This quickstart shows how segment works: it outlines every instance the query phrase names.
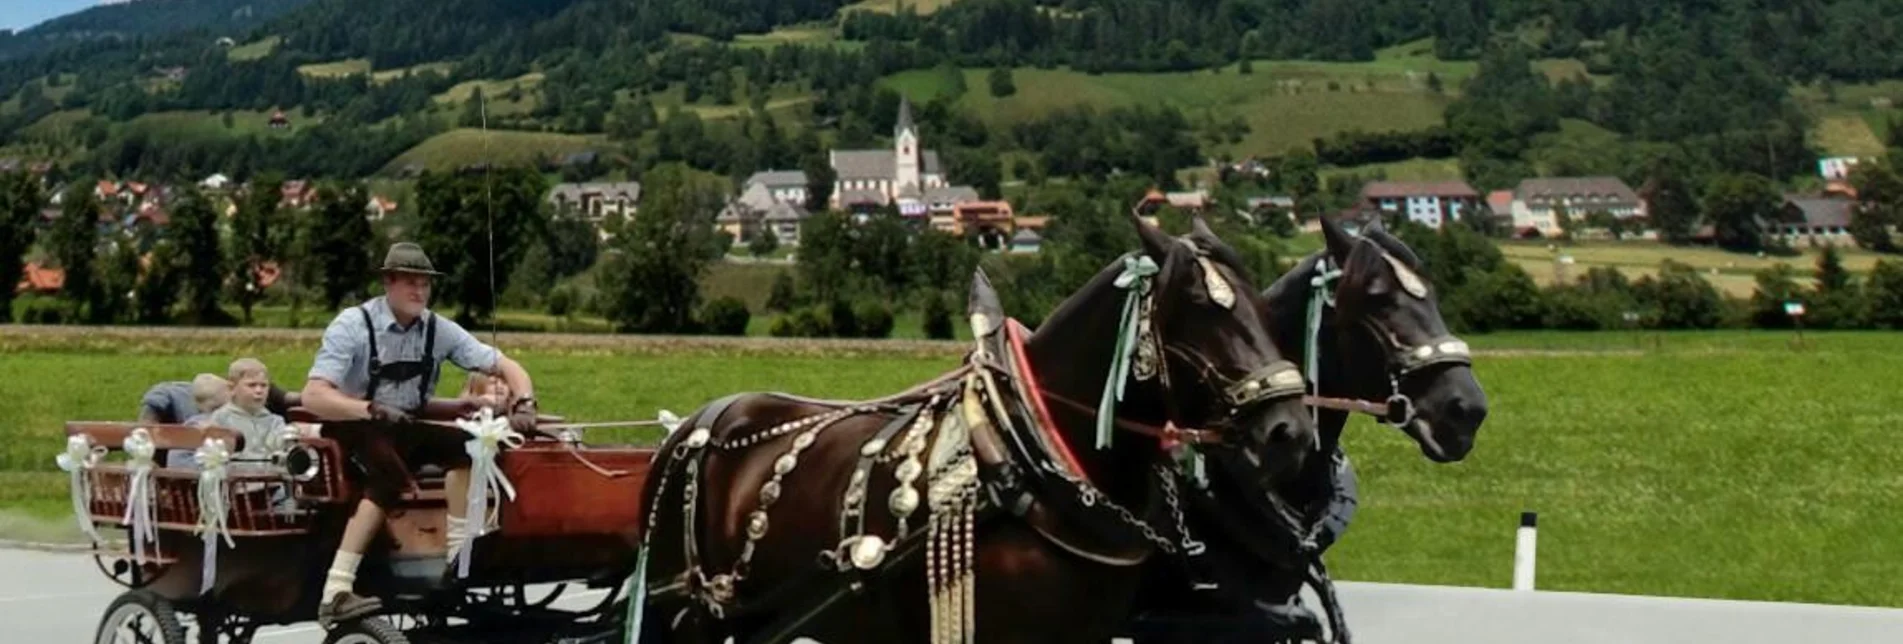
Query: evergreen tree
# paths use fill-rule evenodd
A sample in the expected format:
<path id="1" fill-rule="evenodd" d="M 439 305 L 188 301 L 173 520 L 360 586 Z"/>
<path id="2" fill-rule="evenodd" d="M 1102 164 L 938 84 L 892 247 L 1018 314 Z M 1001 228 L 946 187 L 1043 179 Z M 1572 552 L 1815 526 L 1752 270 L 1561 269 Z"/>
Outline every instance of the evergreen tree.
<path id="1" fill-rule="evenodd" d="M 712 260 L 706 251 L 711 245 L 712 219 L 723 204 L 726 188 L 724 179 L 700 173 L 678 163 L 662 164 L 646 174 L 639 218 L 635 217 L 615 238 L 601 275 L 604 295 L 609 298 L 608 316 L 620 330 L 647 333 L 675 333 L 692 330 L 700 296 L 698 281 Z"/>
<path id="2" fill-rule="evenodd" d="M 99 294 L 95 292 L 95 257 L 99 249 L 99 204 L 94 192 L 95 182 L 86 177 L 73 182 L 62 197 L 60 217 L 52 223 L 47 242 L 42 244 L 65 274 L 61 292 L 75 313 L 89 305 L 95 309 L 100 307 Z M 91 310 L 84 319 L 93 323 L 111 322 L 110 318 L 102 318 L 103 310 Z"/>
<path id="3" fill-rule="evenodd" d="M 218 223 L 219 215 L 208 198 L 195 187 L 189 187 L 171 214 L 170 230 L 177 240 L 188 297 L 187 308 L 191 320 L 198 325 L 219 325 L 228 323 L 229 317 L 219 306 L 219 298 L 227 271 L 225 255 Z"/>
<path id="4" fill-rule="evenodd" d="M 36 236 L 34 226 L 44 203 L 36 178 L 25 172 L 8 172 L 0 175 L 0 322 L 11 322 L 11 306 L 15 294 L 13 286 L 19 282 L 23 271 L 23 257 Z"/>

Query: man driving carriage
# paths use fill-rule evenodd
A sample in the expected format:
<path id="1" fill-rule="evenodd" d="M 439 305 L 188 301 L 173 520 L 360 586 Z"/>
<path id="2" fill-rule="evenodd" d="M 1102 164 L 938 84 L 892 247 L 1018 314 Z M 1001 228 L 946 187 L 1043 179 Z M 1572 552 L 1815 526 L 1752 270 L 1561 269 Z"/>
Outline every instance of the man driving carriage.
<path id="1" fill-rule="evenodd" d="M 441 275 L 418 245 L 404 241 L 390 246 L 380 270 L 385 294 L 339 313 L 326 329 L 302 395 L 303 407 L 324 421 L 324 430 L 362 469 L 364 496 L 347 526 L 323 588 L 317 617 L 324 626 L 374 613 L 381 608 L 381 600 L 355 595 L 354 582 L 360 558 L 382 523 L 384 510 L 397 502 L 414 466 L 435 465 L 446 470 L 448 558 L 452 561 L 467 541 L 467 496 L 470 460 L 463 444 L 469 435 L 456 428 L 415 422 L 439 380 L 441 364 L 445 359 L 468 371 L 500 377 L 514 397 L 507 406 L 512 427 L 520 432 L 533 428 L 537 414 L 531 379 L 522 366 L 453 322 L 427 310 L 433 277 Z M 481 403 L 465 398 L 464 412 Z"/>

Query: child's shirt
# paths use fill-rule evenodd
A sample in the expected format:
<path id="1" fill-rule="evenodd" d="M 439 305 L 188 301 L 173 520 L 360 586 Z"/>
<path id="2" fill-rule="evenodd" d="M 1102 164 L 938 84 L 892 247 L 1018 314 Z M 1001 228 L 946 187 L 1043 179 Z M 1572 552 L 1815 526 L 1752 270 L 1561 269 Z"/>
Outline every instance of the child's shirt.
<path id="1" fill-rule="evenodd" d="M 239 432 L 243 437 L 244 449 L 234 454 L 250 457 L 260 457 L 268 455 L 270 445 L 276 442 L 274 437 L 281 433 L 286 424 L 283 418 L 262 408 L 254 412 L 248 411 L 231 402 L 213 412 L 209 418 L 208 425 L 221 427 Z"/>

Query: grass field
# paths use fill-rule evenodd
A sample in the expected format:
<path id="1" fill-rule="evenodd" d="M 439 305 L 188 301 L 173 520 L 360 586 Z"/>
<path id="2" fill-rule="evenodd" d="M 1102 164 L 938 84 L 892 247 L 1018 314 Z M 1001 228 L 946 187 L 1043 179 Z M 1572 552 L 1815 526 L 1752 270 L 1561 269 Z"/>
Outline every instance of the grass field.
<path id="1" fill-rule="evenodd" d="M 229 59 L 233 61 L 245 61 L 261 59 L 271 54 L 282 41 L 282 37 L 273 35 L 253 42 L 243 44 L 229 49 L 227 53 Z"/>
<path id="2" fill-rule="evenodd" d="M 365 58 L 350 59 L 305 65 L 299 67 L 298 72 L 303 75 L 318 78 L 331 78 L 370 73 L 373 69 L 370 61 Z"/>
<path id="3" fill-rule="evenodd" d="M 431 137 L 392 160 L 385 168 L 399 168 L 415 162 L 434 170 L 445 170 L 473 163 L 488 162 L 502 165 L 531 162 L 541 157 L 557 156 L 596 148 L 602 144 L 598 137 L 553 133 L 491 130 L 486 133 L 478 129 L 460 128 Z"/>
<path id="4" fill-rule="evenodd" d="M 1903 373 L 1903 335 L 1877 333 L 1809 333 L 1807 350 L 1792 351 L 1785 332 L 1660 333 L 1640 351 L 1629 334 L 1520 333 L 1474 336 L 1478 377 L 1488 391 L 1491 415 L 1468 462 L 1432 465 L 1398 432 L 1356 420 L 1346 438 L 1361 477 L 1361 507 L 1352 528 L 1333 552 L 1333 566 L 1344 579 L 1504 587 L 1510 580 L 1515 521 L 1522 509 L 1540 512 L 1542 589 L 1903 606 L 1903 540 L 1889 538 L 1903 528 L 1903 441 L 1895 441 L 1894 379 L 1873 375 Z M 734 341 L 505 335 L 501 341 L 533 370 L 546 410 L 580 420 L 641 419 L 664 407 L 680 414 L 730 391 L 777 389 L 823 396 L 864 397 L 895 391 L 955 365 L 963 344 Z M 256 351 L 282 380 L 295 381 L 309 363 L 316 335 L 116 331 L 89 340 L 69 334 L 16 333 L 0 342 L 0 455 L 0 502 L 15 510 L 0 530 L 63 533 L 63 480 L 51 467 L 63 420 L 126 418 L 150 383 L 221 369 L 232 356 Z M 454 373 L 445 378 L 445 392 L 462 382 Z"/>
<path id="5" fill-rule="evenodd" d="M 1676 247 L 1646 242 L 1581 242 L 1558 246 L 1557 251 L 1548 249 L 1546 242 L 1505 241 L 1498 243 L 1503 255 L 1521 266 L 1541 285 L 1551 284 L 1555 277 L 1555 259 L 1561 253 L 1574 257 L 1575 263 L 1567 269 L 1574 278 L 1594 267 L 1616 268 L 1632 280 L 1644 275 L 1655 275 L 1662 261 L 1668 258 L 1700 269 L 1703 278 L 1725 293 L 1740 297 L 1749 297 L 1755 289 L 1754 272 L 1781 263 L 1789 264 L 1808 280 L 1814 268 L 1818 250 L 1805 249 L 1805 255 L 1796 257 L 1754 256 L 1728 252 L 1713 248 Z M 1868 273 L 1880 256 L 1857 249 L 1844 250 L 1844 266 L 1853 273 Z"/>

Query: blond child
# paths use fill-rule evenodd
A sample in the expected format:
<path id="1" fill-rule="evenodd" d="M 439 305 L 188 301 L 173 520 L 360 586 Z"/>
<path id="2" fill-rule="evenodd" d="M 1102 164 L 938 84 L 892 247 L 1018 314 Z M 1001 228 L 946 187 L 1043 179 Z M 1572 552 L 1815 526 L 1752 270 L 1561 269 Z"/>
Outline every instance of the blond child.
<path id="1" fill-rule="evenodd" d="M 499 378 L 478 372 L 471 372 L 462 395 L 463 400 L 474 400 L 495 410 L 507 409 L 510 402 L 511 393 L 506 382 Z"/>
<path id="2" fill-rule="evenodd" d="M 179 420 L 178 424 L 202 429 L 210 424 L 213 413 L 229 403 L 231 386 L 228 380 L 209 373 L 201 373 L 194 377 L 189 386 L 195 410 L 192 414 Z M 190 469 L 196 467 L 193 449 L 167 450 L 164 456 L 166 467 Z M 141 417 L 147 416 L 150 410 L 144 409 Z M 164 422 L 161 417 L 155 422 Z"/>
<path id="3" fill-rule="evenodd" d="M 249 458 L 266 456 L 279 445 L 285 426 L 284 418 L 266 410 L 266 401 L 270 388 L 269 374 L 263 363 L 254 358 L 241 358 L 230 364 L 228 376 L 232 384 L 229 402 L 211 414 L 210 424 L 240 432 L 243 437 L 243 449 L 237 454 Z"/>

